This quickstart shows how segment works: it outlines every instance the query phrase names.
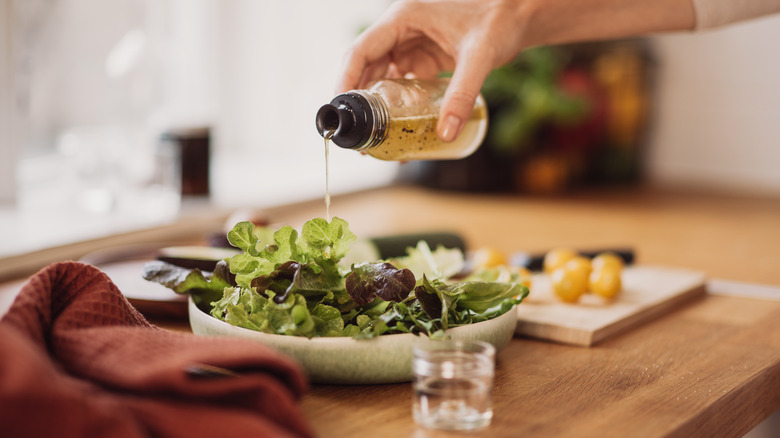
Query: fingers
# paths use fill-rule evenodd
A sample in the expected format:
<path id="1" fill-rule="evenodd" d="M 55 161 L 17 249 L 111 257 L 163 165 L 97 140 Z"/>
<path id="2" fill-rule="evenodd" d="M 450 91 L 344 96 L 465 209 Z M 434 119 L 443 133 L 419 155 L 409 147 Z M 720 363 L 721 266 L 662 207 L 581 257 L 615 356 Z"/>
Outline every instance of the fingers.
<path id="1" fill-rule="evenodd" d="M 355 89 L 373 79 L 380 77 L 385 73 L 390 62 L 389 57 L 390 51 L 400 43 L 402 29 L 398 23 L 404 22 L 396 18 L 398 8 L 392 6 L 385 15 L 377 22 L 361 34 L 345 55 L 343 66 L 336 88 L 336 92 L 340 93 Z"/>
<path id="2" fill-rule="evenodd" d="M 487 52 L 486 48 L 475 44 L 465 45 L 458 57 L 455 70 L 442 102 L 437 129 L 438 136 L 445 141 L 453 141 L 460 133 L 467 120 L 471 117 L 477 97 L 486 78 L 493 66 L 493 59 Z"/>
<path id="3" fill-rule="evenodd" d="M 377 50 L 370 48 L 373 44 L 371 40 L 359 39 L 352 48 L 346 53 L 343 67 L 336 88 L 337 94 L 358 88 L 367 81 L 367 77 L 372 76 L 381 76 L 386 69 L 389 63 L 389 59 L 385 51 L 380 56 L 376 56 Z"/>
<path id="4" fill-rule="evenodd" d="M 365 88 L 369 82 L 385 77 L 390 77 L 393 73 L 394 68 L 388 55 L 378 60 L 369 64 L 364 68 L 363 73 L 357 84 L 348 89 L 342 91 L 347 91 L 350 89 L 361 89 Z"/>
<path id="5" fill-rule="evenodd" d="M 391 55 L 392 62 L 398 69 L 401 73 L 412 73 L 415 77 L 426 78 L 434 77 L 443 71 L 451 71 L 454 67 L 454 58 L 442 50 L 443 49 L 422 33 L 421 35 L 408 39 L 392 50 Z"/>

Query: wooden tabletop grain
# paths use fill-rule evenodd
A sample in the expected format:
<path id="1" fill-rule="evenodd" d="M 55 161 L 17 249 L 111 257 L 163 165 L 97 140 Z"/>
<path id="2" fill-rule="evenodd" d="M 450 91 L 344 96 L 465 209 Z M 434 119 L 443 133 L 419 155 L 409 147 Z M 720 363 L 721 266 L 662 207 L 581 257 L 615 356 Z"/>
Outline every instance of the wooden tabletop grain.
<path id="1" fill-rule="evenodd" d="M 616 436 L 741 436 L 780 407 L 780 295 L 773 292 L 780 289 L 780 200 L 668 193 L 638 189 L 575 193 L 559 197 L 472 194 L 432 191 L 411 187 L 394 187 L 333 197 L 330 214 L 346 219 L 357 236 L 376 236 L 426 231 L 454 231 L 464 236 L 469 248 L 490 247 L 508 254 L 520 251 L 543 252 L 556 246 L 569 246 L 585 250 L 628 246 L 635 250 L 638 264 L 660 265 L 703 271 L 711 278 L 738 282 L 731 289 L 736 296 L 710 295 L 682 305 L 643 325 L 587 348 L 564 345 L 516 337 L 497 357 L 493 422 L 486 430 L 465 435 L 493 437 Z M 314 429 L 323 437 L 422 437 L 461 436 L 465 434 L 423 430 L 411 418 L 411 386 L 407 384 L 385 385 L 313 385 L 301 404 Z M 311 217 L 326 215 L 324 202 L 319 200 L 265 210 L 273 222 L 298 226 Z M 0 304 L 8 301 L 17 283 L 7 283 L 0 291 Z M 186 323 L 161 321 L 159 325 L 186 330 Z M 754 285 L 762 285 L 762 299 L 749 296 Z"/>

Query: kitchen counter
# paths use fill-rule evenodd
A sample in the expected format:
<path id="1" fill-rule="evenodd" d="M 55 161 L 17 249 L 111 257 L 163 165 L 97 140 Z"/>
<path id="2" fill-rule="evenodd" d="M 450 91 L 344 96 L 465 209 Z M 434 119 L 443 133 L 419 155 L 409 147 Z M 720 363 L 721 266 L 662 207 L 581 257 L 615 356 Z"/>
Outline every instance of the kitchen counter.
<path id="1" fill-rule="evenodd" d="M 554 198 L 510 195 L 483 195 L 432 191 L 411 187 L 392 187 L 333 197 L 330 214 L 346 219 L 357 236 L 374 236 L 425 231 L 455 231 L 462 235 L 470 248 L 489 247 L 508 254 L 519 251 L 540 252 L 563 245 L 585 250 L 630 247 L 636 251 L 637 264 L 669 266 L 705 272 L 713 281 L 709 294 L 671 310 L 643 325 L 587 348 L 516 337 L 497 357 L 493 424 L 474 436 L 742 436 L 780 407 L 780 215 L 780 200 L 665 193 L 643 190 L 619 190 L 579 193 Z M 315 385 L 302 401 L 303 410 L 320 436 L 461 436 L 417 428 L 411 417 L 411 385 L 405 384 L 359 386 Z M 274 222 L 298 226 L 311 217 L 325 215 L 324 201 L 319 200 L 265 210 Z M 19 285 L 13 281 L 0 290 L 0 304 L 7 302 Z M 181 323 L 159 322 L 169 328 L 187 329 Z"/>
<path id="2" fill-rule="evenodd" d="M 358 236 L 370 236 L 430 230 L 450 230 L 460 233 L 471 248 L 490 247 L 509 254 L 519 251 L 538 253 L 559 246 L 571 246 L 582 250 L 629 246 L 635 250 L 639 263 L 706 271 L 713 278 L 780 286 L 780 198 L 754 198 L 661 192 L 641 189 L 590 191 L 557 197 L 475 194 L 427 190 L 410 187 L 402 187 L 369 191 L 334 197 L 329 214 L 345 218 Z M 298 226 L 310 217 L 325 215 L 324 201 L 316 201 L 266 210 L 274 221 Z"/>

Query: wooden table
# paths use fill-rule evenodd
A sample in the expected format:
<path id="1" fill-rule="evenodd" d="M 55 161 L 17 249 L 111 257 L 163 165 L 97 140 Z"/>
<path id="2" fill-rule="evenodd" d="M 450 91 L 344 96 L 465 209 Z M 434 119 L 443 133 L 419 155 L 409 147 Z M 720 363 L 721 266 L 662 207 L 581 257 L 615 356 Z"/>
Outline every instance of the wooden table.
<path id="1" fill-rule="evenodd" d="M 474 436 L 540 436 L 741 436 L 780 407 L 780 296 L 763 300 L 739 295 L 752 289 L 736 283 L 731 289 L 738 296 L 708 295 L 630 331 L 585 349 L 516 337 L 499 355 L 493 396 L 495 417 L 490 427 Z M 434 192 L 416 188 L 396 187 L 334 197 L 330 214 L 347 219 L 357 236 L 370 236 L 446 229 L 463 234 L 470 248 L 489 247 L 508 253 L 519 251 L 542 252 L 559 245 L 588 249 L 630 246 L 635 249 L 639 264 L 663 265 L 705 271 L 713 278 L 780 287 L 780 200 L 753 199 L 662 193 L 640 190 L 579 193 L 555 198 Z M 320 437 L 463 436 L 421 429 L 412 422 L 410 384 L 363 386 L 314 385 L 302 402 L 303 409 Z M 266 210 L 273 221 L 298 226 L 311 217 L 325 215 L 324 201 L 316 201 Z"/>

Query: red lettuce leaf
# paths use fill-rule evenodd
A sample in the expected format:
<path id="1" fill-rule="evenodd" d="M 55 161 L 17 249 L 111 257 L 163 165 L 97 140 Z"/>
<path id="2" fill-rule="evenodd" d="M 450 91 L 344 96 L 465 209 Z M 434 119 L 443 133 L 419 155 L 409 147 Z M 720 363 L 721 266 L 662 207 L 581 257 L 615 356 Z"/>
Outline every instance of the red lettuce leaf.
<path id="1" fill-rule="evenodd" d="M 352 271 L 346 276 L 346 290 L 354 302 L 360 305 L 366 305 L 378 297 L 386 301 L 400 302 L 409 296 L 416 283 L 415 275 L 408 269 L 398 269 L 390 263 L 381 263 L 364 264 L 353 266 Z"/>

